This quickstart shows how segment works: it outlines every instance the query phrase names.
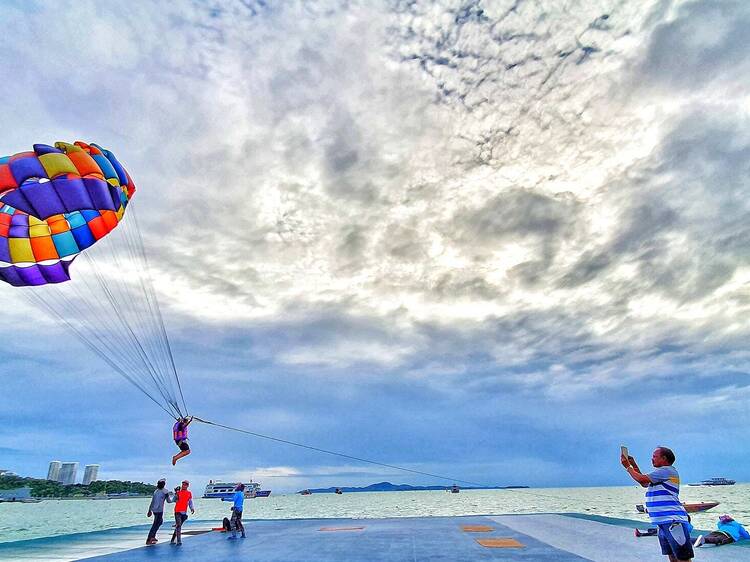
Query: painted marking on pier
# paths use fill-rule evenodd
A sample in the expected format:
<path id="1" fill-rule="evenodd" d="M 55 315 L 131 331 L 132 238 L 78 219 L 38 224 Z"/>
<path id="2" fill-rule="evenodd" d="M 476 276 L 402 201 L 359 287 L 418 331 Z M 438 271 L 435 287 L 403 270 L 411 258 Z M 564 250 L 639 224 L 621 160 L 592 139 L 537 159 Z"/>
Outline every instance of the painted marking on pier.
<path id="1" fill-rule="evenodd" d="M 485 539 L 475 539 L 479 544 L 485 547 L 490 548 L 521 548 L 525 546 L 516 540 L 512 538 L 487 538 Z"/>
<path id="2" fill-rule="evenodd" d="M 463 525 L 461 529 L 465 532 L 490 532 L 494 530 L 494 528 L 486 525 Z"/>
<path id="3" fill-rule="evenodd" d="M 343 531 L 357 531 L 364 530 L 364 525 L 359 527 L 323 527 L 318 530 L 321 531 L 330 532 Z"/>

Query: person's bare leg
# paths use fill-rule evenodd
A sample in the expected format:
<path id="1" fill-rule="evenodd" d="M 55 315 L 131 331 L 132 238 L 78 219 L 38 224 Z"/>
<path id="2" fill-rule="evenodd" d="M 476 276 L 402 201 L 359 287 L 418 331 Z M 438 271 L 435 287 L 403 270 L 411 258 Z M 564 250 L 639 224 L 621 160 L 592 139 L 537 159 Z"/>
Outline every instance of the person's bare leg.
<path id="1" fill-rule="evenodd" d="M 182 451 L 174 456 L 173 455 L 172 461 L 172 465 L 174 466 L 178 460 L 190 454 L 192 452 L 189 450 L 185 451 Z"/>

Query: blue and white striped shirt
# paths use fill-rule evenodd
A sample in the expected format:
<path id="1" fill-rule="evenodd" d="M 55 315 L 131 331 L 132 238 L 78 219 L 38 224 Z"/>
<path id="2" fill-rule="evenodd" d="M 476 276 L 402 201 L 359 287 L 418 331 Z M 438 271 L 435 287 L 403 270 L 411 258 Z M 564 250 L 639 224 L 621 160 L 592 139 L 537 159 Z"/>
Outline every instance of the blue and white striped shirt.
<path id="1" fill-rule="evenodd" d="M 647 475 L 651 482 L 646 491 L 646 508 L 652 524 L 660 524 L 676 522 L 688 522 L 688 515 L 679 499 L 679 492 L 680 480 L 677 470 L 672 466 L 664 466 L 657 469 Z"/>

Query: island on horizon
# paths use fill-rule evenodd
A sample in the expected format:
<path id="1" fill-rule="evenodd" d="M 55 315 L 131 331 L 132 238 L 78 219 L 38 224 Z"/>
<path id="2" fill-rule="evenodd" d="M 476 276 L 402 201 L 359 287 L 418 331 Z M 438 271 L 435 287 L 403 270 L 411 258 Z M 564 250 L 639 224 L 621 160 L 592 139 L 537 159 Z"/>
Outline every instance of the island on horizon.
<path id="1" fill-rule="evenodd" d="M 450 490 L 452 486 L 441 485 L 423 486 L 414 486 L 406 484 L 393 484 L 387 481 L 373 484 L 363 487 L 347 487 L 343 486 L 324 488 L 312 488 L 298 491 L 297 493 L 307 492 L 312 493 L 334 493 L 338 490 L 343 493 L 362 492 L 419 491 L 431 491 Z M 477 490 L 500 489 L 516 489 L 529 488 L 529 486 L 521 485 L 512 485 L 508 486 L 491 486 L 461 487 L 460 490 Z"/>

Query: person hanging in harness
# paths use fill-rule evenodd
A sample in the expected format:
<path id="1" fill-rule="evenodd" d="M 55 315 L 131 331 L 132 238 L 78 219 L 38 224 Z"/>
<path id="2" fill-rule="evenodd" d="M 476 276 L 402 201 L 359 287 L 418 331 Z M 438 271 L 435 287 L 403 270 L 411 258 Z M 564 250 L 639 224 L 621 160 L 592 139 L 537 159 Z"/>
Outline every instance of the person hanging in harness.
<path id="1" fill-rule="evenodd" d="M 175 443 L 181 451 L 177 454 L 172 457 L 172 465 L 174 466 L 178 460 L 190 454 L 191 453 L 188 441 L 188 426 L 193 420 L 193 416 L 189 417 L 184 417 L 177 420 L 173 427 L 173 438 Z"/>

